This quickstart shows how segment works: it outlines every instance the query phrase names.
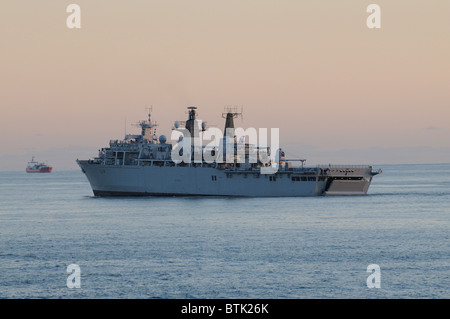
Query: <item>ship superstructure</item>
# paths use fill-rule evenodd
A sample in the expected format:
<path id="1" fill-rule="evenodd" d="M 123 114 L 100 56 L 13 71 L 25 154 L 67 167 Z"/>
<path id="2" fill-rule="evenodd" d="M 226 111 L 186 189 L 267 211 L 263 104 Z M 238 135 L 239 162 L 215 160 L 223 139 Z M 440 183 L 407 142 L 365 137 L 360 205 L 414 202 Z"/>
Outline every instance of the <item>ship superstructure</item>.
<path id="1" fill-rule="evenodd" d="M 321 165 L 306 168 L 304 159 L 288 159 L 283 150 L 242 142 L 238 143 L 234 134 L 234 119 L 239 113 L 229 109 L 222 115 L 225 119 L 225 133 L 217 145 L 196 145 L 195 141 L 206 128 L 205 122 L 197 120 L 197 107 L 189 107 L 187 121 L 176 121 L 172 129 L 184 132 L 176 144 L 169 143 L 164 135 L 156 136 L 156 124 L 148 113 L 148 120 L 137 123 L 141 130 L 139 135 L 126 135 L 124 140 L 110 140 L 109 147 L 101 148 L 97 157 L 87 160 L 77 160 L 78 164 L 87 177 L 96 196 L 240 196 L 261 197 L 341 195 L 366 195 L 373 177 L 382 171 L 372 171 L 372 166 L 366 165 Z M 253 156 L 266 153 L 266 157 Z M 275 167 L 273 171 L 269 169 Z"/>

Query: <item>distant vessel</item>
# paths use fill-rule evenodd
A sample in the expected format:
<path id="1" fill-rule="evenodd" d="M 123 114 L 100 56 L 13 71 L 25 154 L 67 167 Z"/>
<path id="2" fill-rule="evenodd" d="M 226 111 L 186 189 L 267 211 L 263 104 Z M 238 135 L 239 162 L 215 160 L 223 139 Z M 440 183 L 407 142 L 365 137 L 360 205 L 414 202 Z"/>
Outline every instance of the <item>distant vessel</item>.
<path id="1" fill-rule="evenodd" d="M 38 162 L 34 160 L 34 156 L 33 156 L 31 161 L 29 162 L 28 163 L 26 170 L 27 173 L 49 173 L 52 171 L 52 167 L 47 165 L 48 164 Z"/>
<path id="2" fill-rule="evenodd" d="M 304 167 L 304 159 L 286 159 L 282 149 L 274 149 L 278 157 L 277 171 L 273 174 L 263 173 L 263 168 L 272 165 L 259 161 L 250 163 L 248 151 L 255 147 L 251 144 L 245 144 L 245 154 L 234 155 L 234 162 L 217 161 L 212 163 L 203 159 L 186 163 L 173 159 L 172 150 L 177 148 L 168 143 L 164 135 L 157 137 L 155 128 L 157 124 L 151 120 L 149 114 L 148 121 L 140 121 L 141 135 L 126 135 L 124 140 L 111 140 L 108 147 L 100 149 L 97 157 L 87 160 L 77 160 L 78 164 L 90 183 L 95 196 L 190 196 L 194 195 L 268 197 L 338 195 L 366 195 L 373 177 L 382 171 L 372 171 L 372 165 L 321 165 L 314 167 Z M 189 117 L 187 121 L 175 122 L 174 129 L 182 125 L 194 136 L 196 116 L 196 107 L 189 107 Z M 222 115 L 226 118 L 225 130 L 234 128 L 233 118 L 238 114 L 230 111 Z M 301 161 L 301 167 L 293 167 L 292 161 Z M 215 154 L 221 150 L 217 148 L 208 152 Z M 224 136 L 222 145 L 227 144 Z M 193 146 L 192 158 L 196 151 Z M 203 154 L 207 151 L 203 145 Z M 224 148 L 223 159 L 226 152 Z"/>

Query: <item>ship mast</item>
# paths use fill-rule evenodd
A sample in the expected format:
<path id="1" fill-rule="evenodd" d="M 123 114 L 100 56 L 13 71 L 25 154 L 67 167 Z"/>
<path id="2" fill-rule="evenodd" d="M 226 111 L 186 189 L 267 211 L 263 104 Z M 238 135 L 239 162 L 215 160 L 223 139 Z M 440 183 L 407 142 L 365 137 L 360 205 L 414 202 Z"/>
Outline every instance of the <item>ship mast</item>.
<path id="1" fill-rule="evenodd" d="M 150 108 L 146 107 L 146 110 L 148 110 L 148 119 L 143 121 L 141 121 L 136 125 L 141 127 L 141 133 L 142 139 L 147 141 L 147 142 L 151 144 L 155 143 L 157 139 L 156 132 L 156 128 L 158 125 L 156 122 L 151 120 L 152 105 Z"/>

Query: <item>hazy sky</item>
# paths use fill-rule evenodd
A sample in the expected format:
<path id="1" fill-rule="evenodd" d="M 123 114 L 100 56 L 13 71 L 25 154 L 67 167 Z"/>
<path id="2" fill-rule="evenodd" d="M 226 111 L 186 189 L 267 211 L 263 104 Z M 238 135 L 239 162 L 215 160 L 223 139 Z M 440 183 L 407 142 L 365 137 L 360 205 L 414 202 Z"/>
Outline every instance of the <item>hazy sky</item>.
<path id="1" fill-rule="evenodd" d="M 200 118 L 223 129 L 224 121 L 221 116 L 225 105 L 244 106 L 244 119 L 235 121 L 238 127 L 280 127 L 280 142 L 291 155 L 308 158 L 310 163 L 405 163 L 450 162 L 450 0 L 320 0 L 120 0 L 39 0 L 0 0 L 0 170 L 23 170 L 32 154 L 58 169 L 76 168 L 75 159 L 93 156 L 112 139 L 123 138 L 126 120 L 128 133 L 139 131 L 130 124 L 146 118 L 145 106 L 153 105 L 153 116 L 159 123 L 159 133 L 170 136 L 170 128 L 175 120 L 186 120 L 186 106 L 198 106 Z M 381 29 L 368 29 L 366 7 L 373 2 L 381 6 Z M 81 6 L 81 29 L 68 29 L 66 8 L 71 2 Z"/>

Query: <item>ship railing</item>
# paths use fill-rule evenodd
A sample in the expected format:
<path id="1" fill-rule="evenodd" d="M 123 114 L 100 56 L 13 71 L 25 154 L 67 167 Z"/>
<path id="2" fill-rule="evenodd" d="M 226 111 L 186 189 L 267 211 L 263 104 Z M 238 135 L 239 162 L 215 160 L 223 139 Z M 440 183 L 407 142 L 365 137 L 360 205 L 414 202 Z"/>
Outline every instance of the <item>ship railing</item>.
<path id="1" fill-rule="evenodd" d="M 139 152 L 140 150 L 141 149 L 137 146 L 131 145 L 118 145 L 116 146 L 112 146 L 111 151 L 114 152 Z"/>
<path id="2" fill-rule="evenodd" d="M 276 173 L 293 174 L 299 174 L 314 175 L 318 172 L 317 168 L 311 167 L 298 167 L 292 168 L 284 167 L 280 167 L 276 172 Z M 247 168 L 231 167 L 227 167 L 225 168 L 221 168 L 223 169 L 227 172 L 244 173 L 258 173 L 260 172 L 260 168 Z"/>
<path id="3" fill-rule="evenodd" d="M 109 145 L 110 143 L 110 146 L 120 147 L 121 146 L 138 145 L 139 143 L 139 142 L 132 139 L 130 140 L 110 140 Z"/>
<path id="4" fill-rule="evenodd" d="M 101 164 L 105 161 L 101 158 L 95 157 L 97 158 L 91 158 L 87 160 L 89 164 Z"/>
<path id="5" fill-rule="evenodd" d="M 320 164 L 316 166 L 319 168 L 370 168 L 373 166 L 369 165 L 363 165 L 365 164 L 358 165 L 354 165 L 336 164 Z"/>
<path id="6" fill-rule="evenodd" d="M 200 163 L 179 163 L 177 164 L 170 159 L 142 159 L 135 158 L 128 160 L 124 164 L 123 159 L 105 158 L 97 158 L 91 161 L 97 164 L 102 163 L 106 165 L 133 166 L 162 166 L 193 167 L 203 167 L 216 168 L 231 173 L 260 173 L 260 167 L 242 167 L 226 166 L 222 163 L 208 163 L 204 162 Z M 291 174 L 314 175 L 318 173 L 318 169 L 314 167 L 289 167 L 285 166 L 279 168 L 276 173 L 287 174 Z"/>

